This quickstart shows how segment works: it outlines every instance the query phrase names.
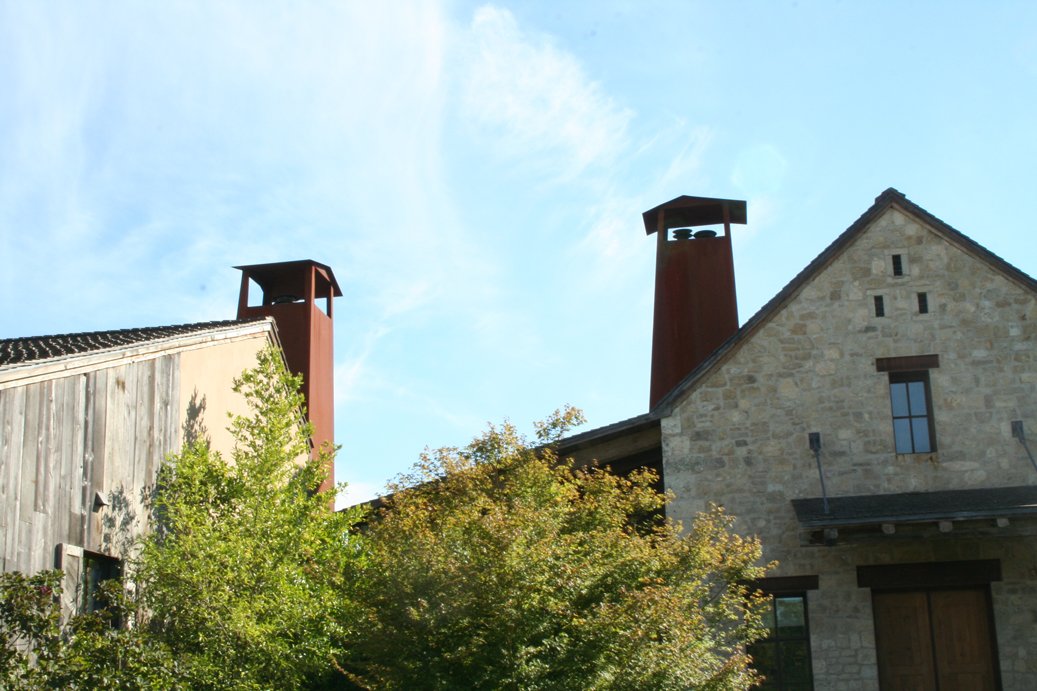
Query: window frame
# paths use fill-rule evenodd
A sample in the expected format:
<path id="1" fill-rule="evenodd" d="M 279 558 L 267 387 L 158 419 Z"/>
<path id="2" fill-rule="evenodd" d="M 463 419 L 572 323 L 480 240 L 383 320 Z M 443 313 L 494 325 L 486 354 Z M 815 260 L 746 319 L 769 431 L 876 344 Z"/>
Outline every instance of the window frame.
<path id="1" fill-rule="evenodd" d="M 892 371 L 888 373 L 894 449 L 897 454 L 914 454 L 935 453 L 937 449 L 929 370 L 916 370 L 914 371 Z M 914 407 L 918 402 L 912 394 L 911 384 L 922 384 L 924 410 L 920 414 Z M 894 393 L 894 387 L 904 385 L 904 402 L 907 407 L 906 413 L 898 413 L 897 398 Z M 923 420 L 928 448 L 920 448 L 918 436 L 919 424 Z M 906 436 L 902 430 L 904 421 L 907 421 Z"/>
<path id="2" fill-rule="evenodd" d="M 935 411 L 933 405 L 932 388 L 929 371 L 940 367 L 939 354 L 925 354 L 927 355 L 902 356 L 875 358 L 876 372 L 888 374 L 887 388 L 889 395 L 893 436 L 894 454 L 920 454 L 935 453 L 938 449 L 935 425 Z M 895 408 L 893 393 L 893 384 L 913 381 L 923 381 L 924 389 L 928 438 L 930 447 L 928 451 L 916 451 L 914 441 L 913 426 L 909 424 L 911 431 L 911 451 L 899 451 L 897 444 L 896 420 L 908 418 L 920 418 L 924 416 L 899 416 L 894 414 Z"/>
<path id="3" fill-rule="evenodd" d="M 82 556 L 81 594 L 80 611 L 87 613 L 103 611 L 108 604 L 100 598 L 100 586 L 110 580 L 122 581 L 123 575 L 123 560 L 111 555 L 84 549 Z M 119 628 L 122 623 L 117 614 L 113 614 L 110 622 L 111 628 Z"/>
<path id="4" fill-rule="evenodd" d="M 774 591 L 764 588 L 769 604 L 767 629 L 768 635 L 750 644 L 747 651 L 755 658 L 754 652 L 766 647 L 775 651 L 771 657 L 777 664 L 776 672 L 772 671 L 769 676 L 764 671 L 756 670 L 767 679 L 763 683 L 756 687 L 762 691 L 814 691 L 814 679 L 810 630 L 809 605 L 806 590 L 786 591 Z M 778 600 L 799 600 L 802 610 L 802 633 L 794 635 L 783 634 L 778 622 Z M 805 649 L 805 667 L 807 674 L 807 680 L 787 680 L 786 675 L 788 656 L 782 652 L 791 650 L 794 646 Z"/>
<path id="5" fill-rule="evenodd" d="M 879 318 L 884 318 L 886 315 L 884 296 L 879 294 L 873 296 L 874 317 Z"/>

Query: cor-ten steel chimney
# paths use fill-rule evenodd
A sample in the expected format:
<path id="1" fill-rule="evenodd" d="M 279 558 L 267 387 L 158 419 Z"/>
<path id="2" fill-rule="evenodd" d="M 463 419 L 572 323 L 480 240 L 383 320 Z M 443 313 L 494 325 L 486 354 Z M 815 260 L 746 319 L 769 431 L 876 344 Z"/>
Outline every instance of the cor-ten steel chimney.
<path id="1" fill-rule="evenodd" d="M 738 329 L 738 322 L 730 228 L 732 224 L 746 224 L 746 202 L 737 200 L 681 196 L 643 213 L 646 234 L 657 233 L 657 248 L 650 401 L 650 410 L 682 380 Z M 703 226 L 719 226 L 714 229 L 691 230 Z"/>
<path id="2" fill-rule="evenodd" d="M 305 397 L 308 418 L 313 427 L 314 453 L 325 443 L 334 444 L 333 341 L 333 299 L 342 295 L 332 270 L 326 265 L 310 260 L 293 261 L 234 267 L 242 271 L 237 317 L 241 319 L 270 316 L 274 319 L 289 371 L 303 377 L 302 392 Z M 262 291 L 260 305 L 249 306 L 249 282 L 255 282 Z M 334 466 L 327 468 L 327 476 L 320 489 L 324 491 L 334 486 Z"/>

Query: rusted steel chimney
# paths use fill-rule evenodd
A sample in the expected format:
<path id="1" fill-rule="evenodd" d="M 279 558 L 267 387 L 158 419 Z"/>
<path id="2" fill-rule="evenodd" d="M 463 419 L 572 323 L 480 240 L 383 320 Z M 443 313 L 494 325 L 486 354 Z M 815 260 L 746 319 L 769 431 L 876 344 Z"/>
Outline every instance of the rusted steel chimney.
<path id="1" fill-rule="evenodd" d="M 343 295 L 329 266 L 310 260 L 294 261 L 234 267 L 242 271 L 237 319 L 273 316 L 289 369 L 295 374 L 303 377 L 302 391 L 305 397 L 308 417 L 313 427 L 313 442 L 316 450 L 325 442 L 334 444 L 333 341 L 333 298 Z M 260 305 L 249 306 L 249 282 L 255 282 L 263 292 Z M 334 466 L 327 468 L 327 477 L 321 488 L 321 492 L 334 486 Z"/>
<path id="2" fill-rule="evenodd" d="M 650 404 L 651 409 L 686 376 L 737 330 L 738 324 L 730 225 L 746 223 L 746 202 L 735 200 L 682 196 L 645 212 L 643 217 L 647 234 L 657 233 L 657 251 Z M 702 226 L 719 226 L 713 229 L 691 230 Z"/>

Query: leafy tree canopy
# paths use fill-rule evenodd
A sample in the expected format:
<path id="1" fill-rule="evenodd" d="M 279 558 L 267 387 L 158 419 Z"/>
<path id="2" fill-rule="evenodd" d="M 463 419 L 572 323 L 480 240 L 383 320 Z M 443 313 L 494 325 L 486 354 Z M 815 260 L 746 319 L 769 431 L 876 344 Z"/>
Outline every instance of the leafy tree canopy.
<path id="1" fill-rule="evenodd" d="M 137 559 L 128 566 L 126 584 L 109 583 L 105 611 L 62 619 L 58 601 L 62 579 L 59 571 L 30 576 L 0 573 L 0 687 L 16 689 L 65 688 L 98 689 L 283 689 L 316 688 L 344 680 L 336 662 L 355 616 L 347 587 L 360 561 L 359 536 L 350 535 L 359 513 L 330 511 L 332 495 L 317 492 L 334 449 L 323 449 L 311 459 L 298 378 L 288 375 L 277 350 L 264 350 L 255 366 L 234 382 L 249 405 L 251 414 L 232 418 L 230 426 L 235 442 L 232 458 L 224 459 L 196 437 L 162 467 L 154 494 L 153 519 Z M 120 628 L 110 626 L 114 616 L 126 624 Z"/>
<path id="2" fill-rule="evenodd" d="M 368 560 L 354 598 L 364 606 L 363 619 L 349 643 L 350 668 L 358 682 L 373 689 L 741 689 L 753 684 L 744 645 L 760 633 L 757 602 L 742 584 L 761 575 L 759 544 L 730 533 L 730 520 L 719 508 L 699 517 L 688 530 L 661 517 L 667 498 L 653 489 L 654 475 L 644 470 L 621 478 L 601 468 L 580 468 L 558 458 L 551 444 L 582 418 L 577 410 L 565 409 L 538 426 L 536 445 L 531 445 L 509 424 L 491 428 L 468 446 L 426 453 L 410 475 L 404 476 L 366 530 Z"/>
<path id="3" fill-rule="evenodd" d="M 156 522 L 146 541 L 135 575 L 149 626 L 177 656 L 187 661 L 191 676 L 214 688 L 300 688 L 332 675 L 353 616 L 344 581 L 353 574 L 358 536 L 349 537 L 357 513 L 337 513 L 328 508 L 334 497 L 317 492 L 334 450 L 325 448 L 310 458 L 309 425 L 302 422 L 303 398 L 299 391 L 300 379 L 287 374 L 279 352 L 268 348 L 260 354 L 257 366 L 235 380 L 235 388 L 248 402 L 252 414 L 232 418 L 230 426 L 235 442 L 232 458 L 226 460 L 202 441 L 194 441 L 160 470 L 155 502 Z"/>
<path id="4" fill-rule="evenodd" d="M 195 437 L 162 468 L 154 496 L 154 519 L 124 586 L 109 587 L 107 611 L 62 620 L 57 603 L 61 574 L 0 574 L 0 684 L 3 688 L 234 689 L 368 688 L 373 689 L 745 689 L 754 682 L 744 647 L 761 632 L 758 602 L 743 584 L 762 575 L 759 543 L 731 533 L 731 520 L 718 508 L 698 517 L 686 531 L 663 516 L 667 497 L 654 490 L 655 476 L 646 470 L 621 477 L 595 467 L 579 468 L 557 456 L 555 442 L 582 418 L 577 410 L 561 410 L 539 426 L 531 444 L 509 424 L 493 427 L 466 447 L 428 452 L 372 516 L 329 511 L 331 496 L 318 492 L 332 449 L 311 455 L 297 379 L 286 374 L 279 353 L 270 349 L 234 384 L 253 411 L 230 422 L 236 446 L 226 459 Z M 113 614 L 131 626 L 110 628 Z"/>

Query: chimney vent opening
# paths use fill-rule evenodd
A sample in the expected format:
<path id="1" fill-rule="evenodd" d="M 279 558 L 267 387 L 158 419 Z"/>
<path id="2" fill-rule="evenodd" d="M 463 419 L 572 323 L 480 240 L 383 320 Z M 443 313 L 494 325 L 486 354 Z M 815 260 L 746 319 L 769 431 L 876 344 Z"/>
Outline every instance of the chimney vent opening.
<path id="1" fill-rule="evenodd" d="M 696 231 L 691 228 L 682 227 L 672 229 L 672 240 L 679 241 L 693 239 L 709 239 L 718 237 L 719 233 L 717 230 L 709 229 L 701 229 Z"/>

